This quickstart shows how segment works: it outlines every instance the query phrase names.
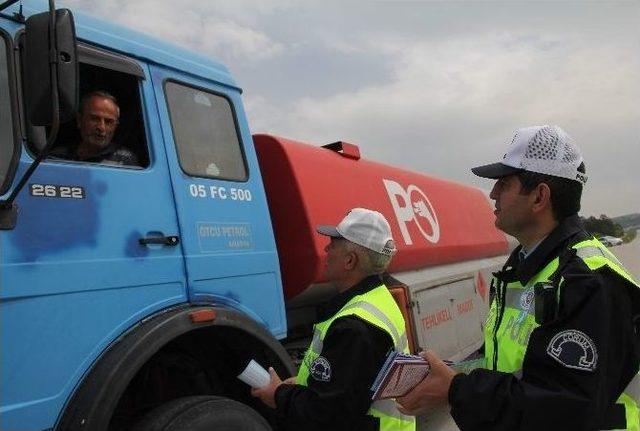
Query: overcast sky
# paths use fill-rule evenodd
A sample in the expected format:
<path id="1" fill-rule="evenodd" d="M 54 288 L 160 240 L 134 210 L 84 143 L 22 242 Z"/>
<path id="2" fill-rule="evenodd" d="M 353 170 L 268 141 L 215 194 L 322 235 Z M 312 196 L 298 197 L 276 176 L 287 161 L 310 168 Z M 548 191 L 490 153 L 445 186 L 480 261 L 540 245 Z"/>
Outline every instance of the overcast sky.
<path id="1" fill-rule="evenodd" d="M 583 197 L 583 215 L 620 215 L 640 211 L 640 1 L 575 2 L 557 1 L 532 2 L 300 1 L 240 0 L 230 1 L 194 0 L 68 0 L 61 3 L 156 36 L 216 58 L 226 64 L 243 90 L 252 133 L 265 132 L 320 145 L 338 140 L 356 143 L 366 158 L 488 189 L 491 182 L 473 177 L 468 168 L 500 159 L 518 126 L 558 124 L 573 136 L 584 152 L 589 179 Z"/>

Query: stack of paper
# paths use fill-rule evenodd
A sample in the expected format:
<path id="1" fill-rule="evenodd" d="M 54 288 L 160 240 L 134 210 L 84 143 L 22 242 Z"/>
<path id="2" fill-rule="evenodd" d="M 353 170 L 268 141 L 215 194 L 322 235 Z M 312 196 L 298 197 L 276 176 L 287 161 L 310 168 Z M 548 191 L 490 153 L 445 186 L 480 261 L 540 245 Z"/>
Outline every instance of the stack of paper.
<path id="1" fill-rule="evenodd" d="M 456 374 L 461 373 L 467 374 L 476 369 L 481 368 L 485 368 L 485 358 L 483 357 L 472 359 L 468 359 L 464 361 L 456 362 L 446 360 L 442 361 L 456 372 Z"/>
<path id="2" fill-rule="evenodd" d="M 396 351 L 391 351 L 374 382 L 372 388 L 373 394 L 372 399 L 375 400 L 400 397 L 405 395 L 426 377 L 429 373 L 430 367 L 427 361 L 420 356 L 404 354 Z"/>
<path id="3" fill-rule="evenodd" d="M 253 388 L 260 388 L 266 386 L 270 383 L 270 376 L 269 372 L 262 367 L 262 366 L 252 359 L 244 370 L 244 371 L 236 377 Z"/>

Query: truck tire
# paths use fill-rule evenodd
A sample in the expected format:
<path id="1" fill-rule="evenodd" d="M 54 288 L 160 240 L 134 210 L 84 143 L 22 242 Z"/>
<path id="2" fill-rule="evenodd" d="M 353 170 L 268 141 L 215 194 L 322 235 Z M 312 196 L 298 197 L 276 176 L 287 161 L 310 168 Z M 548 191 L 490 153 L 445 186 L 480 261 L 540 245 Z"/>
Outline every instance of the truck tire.
<path id="1" fill-rule="evenodd" d="M 137 424 L 133 427 L 132 431 L 262 431 L 272 431 L 267 421 L 254 410 L 243 404 L 227 398 L 215 396 L 190 396 L 176 399 L 168 402 L 152 410 Z"/>

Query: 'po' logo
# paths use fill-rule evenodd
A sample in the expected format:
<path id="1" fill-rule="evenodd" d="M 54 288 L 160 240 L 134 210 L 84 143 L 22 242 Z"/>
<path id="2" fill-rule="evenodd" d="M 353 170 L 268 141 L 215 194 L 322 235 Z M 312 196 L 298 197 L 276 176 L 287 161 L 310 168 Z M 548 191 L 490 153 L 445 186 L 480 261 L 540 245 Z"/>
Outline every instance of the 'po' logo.
<path id="1" fill-rule="evenodd" d="M 421 189 L 412 184 L 408 186 L 406 190 L 396 182 L 391 180 L 383 179 L 388 195 L 396 216 L 404 241 L 406 245 L 412 245 L 413 241 L 410 235 L 407 227 L 407 223 L 411 222 L 415 223 L 418 229 L 428 242 L 436 243 L 439 241 L 440 231 L 438 220 L 434 209 L 426 195 Z"/>

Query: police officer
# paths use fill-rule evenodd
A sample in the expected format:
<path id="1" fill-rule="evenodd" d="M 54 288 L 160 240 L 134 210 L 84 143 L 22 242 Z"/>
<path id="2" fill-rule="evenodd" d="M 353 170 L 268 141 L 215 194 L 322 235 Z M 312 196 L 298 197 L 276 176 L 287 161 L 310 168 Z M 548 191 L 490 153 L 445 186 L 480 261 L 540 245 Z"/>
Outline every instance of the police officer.
<path id="1" fill-rule="evenodd" d="M 431 407 L 450 405 L 452 416 L 461 430 L 590 430 L 617 429 L 638 430 L 640 342 L 639 337 L 640 287 L 609 250 L 582 228 L 578 216 L 582 187 L 586 181 L 585 168 L 579 149 L 563 130 L 555 126 L 536 126 L 518 129 L 503 161 L 471 169 L 476 175 L 497 180 L 489 196 L 495 201 L 496 226 L 517 239 L 520 244 L 512 253 L 502 270 L 495 274 L 491 288 L 491 305 L 485 328 L 485 368 L 457 375 L 431 351 L 424 355 L 432 366 L 432 373 L 407 395 L 399 400 L 403 412 L 417 414 Z"/>
<path id="2" fill-rule="evenodd" d="M 271 382 L 267 387 L 252 390 L 252 394 L 274 409 L 284 428 L 294 430 L 394 430 L 415 431 L 415 419 L 401 414 L 392 400 L 372 402 L 370 388 L 390 349 L 409 352 L 403 316 L 380 276 L 386 269 L 396 251 L 389 224 L 381 213 L 367 209 L 354 207 L 337 226 L 319 226 L 316 231 L 331 238 L 326 249 L 326 279 L 336 286 L 339 293 L 327 304 L 314 328 L 313 340 L 305 355 L 296 378 L 281 382 L 274 370 L 270 368 Z"/>

